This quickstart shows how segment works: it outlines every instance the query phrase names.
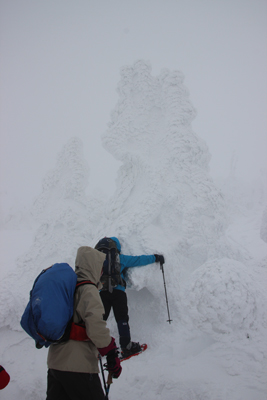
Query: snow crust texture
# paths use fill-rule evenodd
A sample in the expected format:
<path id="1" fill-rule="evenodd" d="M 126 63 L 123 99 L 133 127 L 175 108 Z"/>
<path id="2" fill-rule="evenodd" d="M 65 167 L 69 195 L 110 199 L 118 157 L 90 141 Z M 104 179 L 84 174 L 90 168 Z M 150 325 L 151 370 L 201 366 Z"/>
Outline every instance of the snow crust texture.
<path id="1" fill-rule="evenodd" d="M 122 243 L 122 253 L 133 255 L 163 253 L 166 260 L 164 267 L 168 299 L 172 323 L 166 323 L 168 318 L 162 275 L 158 264 L 132 269 L 129 274 L 128 295 L 132 340 L 149 343 L 145 353 L 124 363 L 122 376 L 111 386 L 110 399 L 120 400 L 142 398 L 157 400 L 266 400 L 267 385 L 266 370 L 266 341 L 267 321 L 266 308 L 267 256 L 266 179 L 249 187 L 236 181 L 233 170 L 229 177 L 222 182 L 214 182 L 209 173 L 210 156 L 206 143 L 193 132 L 191 124 L 196 115 L 181 72 L 164 70 L 156 77 L 152 76 L 150 62 L 139 61 L 122 69 L 118 90 L 118 100 L 103 138 L 103 146 L 122 163 L 117 175 L 115 192 L 109 199 L 91 194 L 89 167 L 84 157 L 80 138 L 73 138 L 63 148 L 54 167 L 44 177 L 42 190 L 24 219 L 12 215 L 1 226 L 1 234 L 7 239 L 8 233 L 20 230 L 21 234 L 30 238 L 22 251 L 16 250 L 16 243 L 6 250 L 12 267 L 3 276 L 0 295 L 1 362 L 11 375 L 11 383 L 1 394 L 1 399 L 41 400 L 45 398 L 46 384 L 46 349 L 36 350 L 33 341 L 22 330 L 19 323 L 34 280 L 41 270 L 56 262 L 68 262 L 73 268 L 77 249 L 84 245 L 94 246 L 102 236 L 117 236 Z M 112 335 L 118 340 L 117 326 L 112 315 L 108 322 Z"/>
<path id="2" fill-rule="evenodd" d="M 190 280 L 184 288 L 184 306 L 187 309 L 185 315 L 190 317 L 197 328 L 209 334 L 216 340 L 224 340 L 225 333 L 227 335 L 227 341 L 230 335 L 245 337 L 246 331 L 248 337 L 253 332 L 266 327 L 266 318 L 265 305 L 266 297 L 262 287 L 257 281 L 249 269 L 241 263 L 230 259 L 224 258 L 224 259 L 208 261 L 199 268 L 190 276 Z"/>

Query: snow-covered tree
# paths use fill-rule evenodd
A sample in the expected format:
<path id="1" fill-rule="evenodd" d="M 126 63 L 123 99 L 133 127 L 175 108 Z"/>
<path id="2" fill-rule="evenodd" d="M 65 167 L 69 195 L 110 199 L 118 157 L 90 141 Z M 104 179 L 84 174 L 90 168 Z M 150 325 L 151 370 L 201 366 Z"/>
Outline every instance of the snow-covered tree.
<path id="1" fill-rule="evenodd" d="M 117 159 L 122 162 L 117 179 L 117 189 L 107 213 L 107 220 L 101 228 L 104 234 L 118 234 L 129 250 L 135 251 L 139 250 L 164 251 L 171 255 L 178 265 L 182 264 L 186 268 L 195 268 L 202 264 L 210 256 L 221 251 L 214 243 L 223 235 L 225 227 L 224 200 L 209 175 L 209 164 L 210 156 L 206 143 L 193 132 L 191 125 L 196 113 L 189 99 L 189 94 L 183 82 L 184 78 L 181 72 L 164 70 L 156 77 L 152 77 L 150 63 L 138 60 L 133 66 L 123 68 L 121 72 L 121 80 L 118 85 L 119 101 L 112 114 L 108 129 L 103 138 L 103 145 Z"/>

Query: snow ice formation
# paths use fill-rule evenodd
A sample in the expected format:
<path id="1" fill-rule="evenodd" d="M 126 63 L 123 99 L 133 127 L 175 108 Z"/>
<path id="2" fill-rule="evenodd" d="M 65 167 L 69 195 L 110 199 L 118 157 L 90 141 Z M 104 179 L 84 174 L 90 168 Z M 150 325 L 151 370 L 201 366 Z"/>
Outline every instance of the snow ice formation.
<path id="1" fill-rule="evenodd" d="M 117 236 L 121 241 L 123 254 L 146 254 L 163 253 L 166 259 L 165 273 L 172 324 L 166 324 L 167 314 L 161 270 L 157 264 L 131 270 L 128 292 L 132 338 L 150 344 L 146 353 L 124 364 L 122 377 L 112 387 L 110 397 L 118 400 L 142 398 L 157 400 L 266 400 L 266 341 L 267 319 L 266 310 L 266 235 L 266 192 L 257 199 L 257 209 L 248 209 L 247 205 L 239 202 L 239 215 L 233 209 L 233 179 L 219 189 L 209 175 L 210 154 L 204 141 L 193 132 L 191 123 L 196 114 L 183 81 L 183 75 L 177 71 L 164 70 L 156 78 L 151 75 L 149 62 L 139 61 L 133 65 L 122 68 L 118 90 L 119 99 L 103 138 L 103 145 L 114 157 L 122 162 L 116 181 L 116 191 L 109 200 L 87 194 L 86 187 L 90 187 L 89 168 L 82 152 L 82 141 L 76 137 L 65 145 L 54 169 L 48 172 L 43 182 L 43 190 L 32 206 L 30 216 L 38 227 L 31 247 L 16 260 L 16 268 L 3 278 L 0 296 L 1 362 L 11 374 L 11 384 L 1 393 L 2 399 L 39 400 L 45 398 L 46 382 L 46 350 L 37 351 L 32 340 L 22 330 L 19 324 L 34 279 L 40 271 L 55 262 L 67 262 L 73 266 L 77 247 L 84 245 L 94 245 L 102 236 Z M 107 321 L 114 337 L 118 336 L 114 317 Z M 251 211 L 257 213 L 256 224 L 244 217 Z M 239 229 L 240 221 L 247 229 L 246 236 Z M 253 226 L 253 240 L 249 235 Z M 240 218 L 235 222 L 234 213 Z"/>

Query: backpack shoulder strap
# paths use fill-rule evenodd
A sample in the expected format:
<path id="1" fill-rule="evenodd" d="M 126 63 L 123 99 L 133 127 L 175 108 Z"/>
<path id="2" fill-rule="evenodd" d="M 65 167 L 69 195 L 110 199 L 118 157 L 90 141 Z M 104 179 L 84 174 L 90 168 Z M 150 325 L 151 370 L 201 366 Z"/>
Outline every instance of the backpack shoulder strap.
<path id="1" fill-rule="evenodd" d="M 97 285 L 91 281 L 89 280 L 83 280 L 85 281 L 81 281 L 76 284 L 76 289 L 80 287 L 81 286 L 86 285 L 84 284 L 89 284 L 94 285 L 97 289 Z"/>

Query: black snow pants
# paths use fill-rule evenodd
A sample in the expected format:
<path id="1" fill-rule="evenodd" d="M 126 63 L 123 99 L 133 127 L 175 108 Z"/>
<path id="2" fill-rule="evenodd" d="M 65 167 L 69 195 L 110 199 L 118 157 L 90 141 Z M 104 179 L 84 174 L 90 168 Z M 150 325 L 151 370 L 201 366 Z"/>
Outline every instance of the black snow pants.
<path id="1" fill-rule="evenodd" d="M 104 400 L 105 396 L 104 395 L 99 376 L 97 373 L 90 374 L 88 373 L 81 373 L 61 371 L 50 369 L 48 370 L 47 385 L 47 396 L 46 400 Z"/>
<path id="2" fill-rule="evenodd" d="M 107 290 L 102 290 L 100 293 L 101 298 L 105 309 L 104 320 L 108 319 L 112 307 L 114 316 L 117 323 L 120 339 L 120 345 L 122 349 L 126 348 L 128 344 L 129 344 L 131 340 L 129 322 L 128 324 L 129 318 L 128 313 L 127 296 L 125 292 L 121 290 L 114 289 L 112 293 Z"/>

